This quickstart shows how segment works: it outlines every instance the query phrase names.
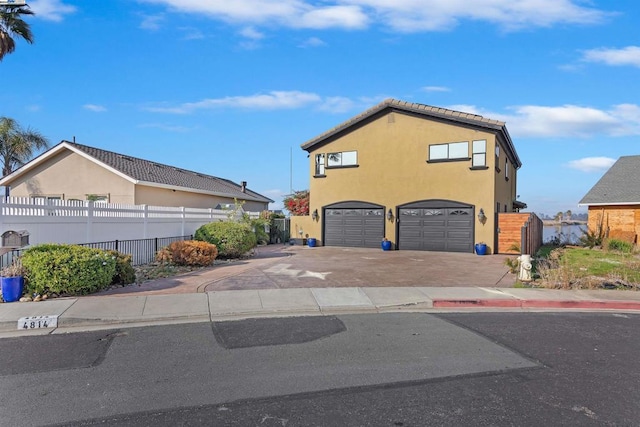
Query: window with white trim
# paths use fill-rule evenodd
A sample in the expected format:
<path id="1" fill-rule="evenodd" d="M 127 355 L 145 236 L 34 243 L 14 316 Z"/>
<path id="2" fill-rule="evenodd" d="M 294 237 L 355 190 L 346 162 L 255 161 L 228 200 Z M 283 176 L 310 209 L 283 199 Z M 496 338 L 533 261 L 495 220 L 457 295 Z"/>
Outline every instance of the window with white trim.
<path id="1" fill-rule="evenodd" d="M 482 167 L 486 166 L 486 140 L 474 140 L 472 143 L 472 167 Z"/>
<path id="2" fill-rule="evenodd" d="M 325 174 L 325 154 L 316 154 L 315 157 L 315 175 L 317 176 L 321 176 Z"/>
<path id="3" fill-rule="evenodd" d="M 500 166 L 500 147 L 496 141 L 495 154 L 495 168 L 498 173 L 501 171 Z"/>
<path id="4" fill-rule="evenodd" d="M 510 170 L 509 165 L 509 161 L 510 160 L 506 159 L 505 164 L 505 179 L 508 180 L 509 180 L 510 176 L 509 178 Z"/>
<path id="5" fill-rule="evenodd" d="M 327 154 L 327 168 L 337 167 L 357 166 L 357 151 L 346 151 L 344 152 L 336 152 Z"/>
<path id="6" fill-rule="evenodd" d="M 429 161 L 447 160 L 464 159 L 468 159 L 469 157 L 468 141 L 460 142 L 429 145 Z"/>

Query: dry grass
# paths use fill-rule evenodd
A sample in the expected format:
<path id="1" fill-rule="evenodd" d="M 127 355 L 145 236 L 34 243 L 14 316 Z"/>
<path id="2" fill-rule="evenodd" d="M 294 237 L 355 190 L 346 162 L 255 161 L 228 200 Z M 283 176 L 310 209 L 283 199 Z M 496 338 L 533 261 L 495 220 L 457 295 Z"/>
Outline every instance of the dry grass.
<path id="1" fill-rule="evenodd" d="M 607 288 L 640 290 L 640 256 L 636 253 L 624 253 L 599 249 L 573 248 L 559 248 L 550 252 L 548 256 L 537 261 L 536 266 L 537 279 L 534 285 L 542 287 L 557 289 L 594 289 Z"/>

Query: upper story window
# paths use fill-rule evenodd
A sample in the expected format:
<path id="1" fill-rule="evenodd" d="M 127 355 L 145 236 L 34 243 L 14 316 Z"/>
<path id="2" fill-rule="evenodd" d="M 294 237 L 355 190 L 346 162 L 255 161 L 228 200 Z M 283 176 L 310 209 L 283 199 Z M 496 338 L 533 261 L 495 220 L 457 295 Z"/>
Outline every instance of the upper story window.
<path id="1" fill-rule="evenodd" d="M 508 157 L 505 161 L 505 179 L 508 181 L 510 177 L 510 173 L 509 162 Z"/>
<path id="2" fill-rule="evenodd" d="M 429 161 L 463 160 L 469 159 L 469 152 L 468 141 L 460 142 L 430 145 L 429 148 Z"/>
<path id="3" fill-rule="evenodd" d="M 323 176 L 325 173 L 325 154 L 316 154 L 315 157 L 315 175 L 318 176 Z"/>
<path id="4" fill-rule="evenodd" d="M 497 141 L 496 140 L 495 155 L 495 168 L 498 173 L 501 171 L 500 168 L 500 147 L 497 143 Z"/>
<path id="5" fill-rule="evenodd" d="M 346 151 L 344 152 L 336 152 L 327 154 L 327 168 L 334 168 L 354 166 L 358 166 L 357 159 L 357 151 Z"/>
<path id="6" fill-rule="evenodd" d="M 474 140 L 472 143 L 472 167 L 486 167 L 486 140 Z"/>

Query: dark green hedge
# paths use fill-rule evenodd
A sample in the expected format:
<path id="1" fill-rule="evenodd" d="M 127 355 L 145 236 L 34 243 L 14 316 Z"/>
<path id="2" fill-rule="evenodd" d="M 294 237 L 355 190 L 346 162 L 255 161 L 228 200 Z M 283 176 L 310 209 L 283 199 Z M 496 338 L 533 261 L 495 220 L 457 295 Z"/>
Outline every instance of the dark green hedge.
<path id="1" fill-rule="evenodd" d="M 214 244 L 218 249 L 218 256 L 224 258 L 237 258 L 242 256 L 248 252 L 257 245 L 256 235 L 253 231 L 251 226 L 245 223 L 241 223 L 229 221 L 221 221 L 206 224 L 197 229 L 194 235 L 194 239 Z"/>

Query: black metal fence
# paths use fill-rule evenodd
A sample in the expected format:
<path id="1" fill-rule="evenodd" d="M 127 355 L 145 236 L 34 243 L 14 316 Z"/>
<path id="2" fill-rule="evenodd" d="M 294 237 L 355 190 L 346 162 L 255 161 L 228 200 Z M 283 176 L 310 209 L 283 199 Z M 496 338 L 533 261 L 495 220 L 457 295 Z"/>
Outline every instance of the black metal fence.
<path id="1" fill-rule="evenodd" d="M 132 265 L 136 266 L 150 263 L 154 261 L 157 252 L 164 247 L 175 241 L 190 240 L 194 237 L 189 235 L 183 236 L 143 239 L 127 240 L 117 240 L 101 242 L 78 244 L 80 246 L 109 250 L 115 250 L 124 254 L 130 254 L 132 257 Z M 14 258 L 19 257 L 22 251 L 18 248 L 5 254 L 0 257 L 0 268 L 11 264 Z"/>

